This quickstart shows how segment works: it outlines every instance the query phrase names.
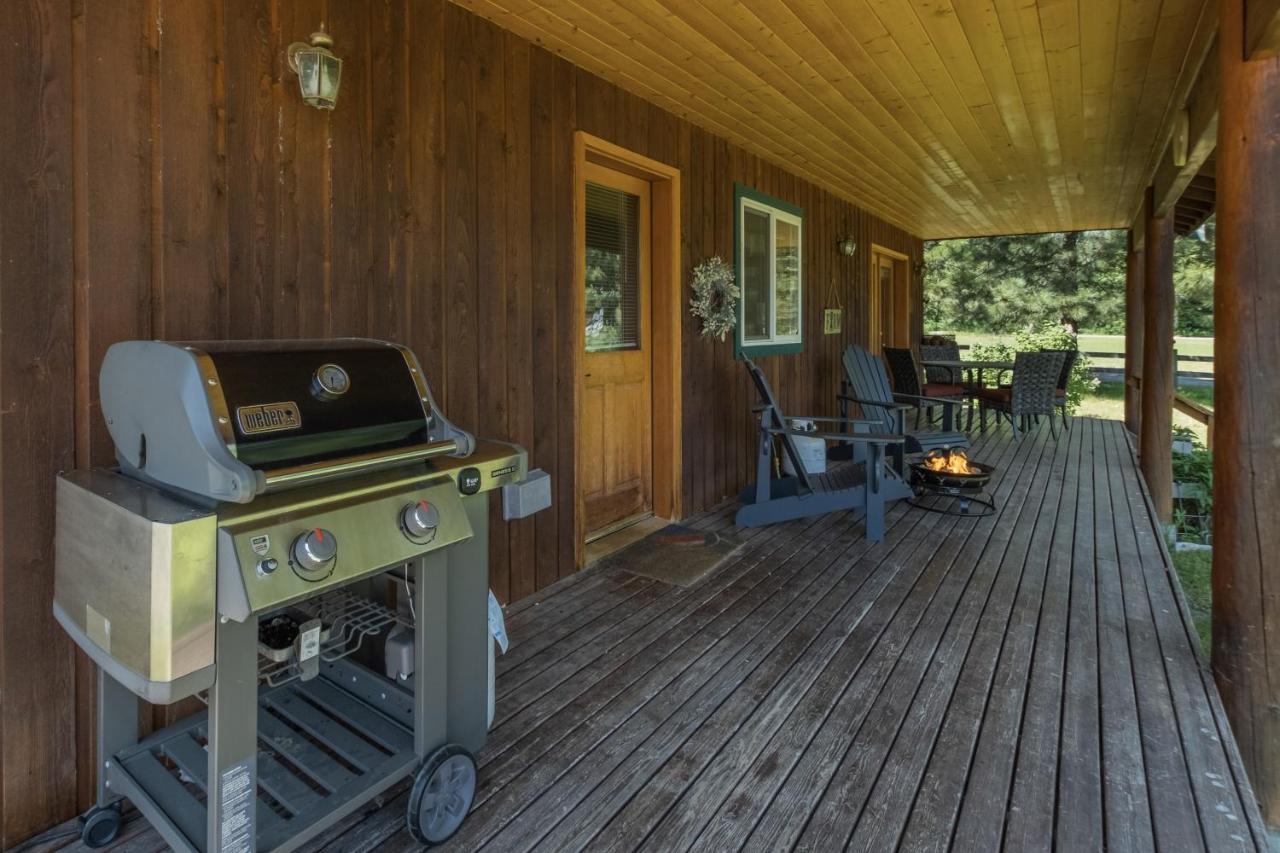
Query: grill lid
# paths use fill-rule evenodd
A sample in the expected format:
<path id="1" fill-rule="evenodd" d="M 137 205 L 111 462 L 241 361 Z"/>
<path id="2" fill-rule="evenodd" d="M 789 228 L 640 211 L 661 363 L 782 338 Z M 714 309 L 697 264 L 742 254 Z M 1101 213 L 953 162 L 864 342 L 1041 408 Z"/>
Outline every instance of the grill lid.
<path id="1" fill-rule="evenodd" d="M 102 406 L 123 472 L 208 500 L 246 502 L 266 490 L 368 471 L 379 466 L 448 453 L 465 457 L 475 445 L 471 435 L 453 426 L 436 407 L 415 356 L 406 348 L 373 339 L 189 342 L 128 341 L 109 348 L 100 377 Z"/>

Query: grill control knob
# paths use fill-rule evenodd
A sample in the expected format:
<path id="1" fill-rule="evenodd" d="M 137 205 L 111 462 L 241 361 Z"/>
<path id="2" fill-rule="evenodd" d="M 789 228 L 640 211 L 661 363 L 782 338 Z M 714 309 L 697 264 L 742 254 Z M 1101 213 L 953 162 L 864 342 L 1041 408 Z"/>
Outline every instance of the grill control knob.
<path id="1" fill-rule="evenodd" d="M 439 515 L 436 507 L 424 499 L 404 506 L 400 516 L 401 528 L 407 538 L 419 544 L 425 544 L 434 538 L 439 522 Z"/>
<path id="2" fill-rule="evenodd" d="M 327 574 L 331 570 L 336 559 L 337 541 L 332 533 L 322 528 L 315 528 L 297 537 L 291 549 L 293 566 L 299 574 L 311 579 Z"/>

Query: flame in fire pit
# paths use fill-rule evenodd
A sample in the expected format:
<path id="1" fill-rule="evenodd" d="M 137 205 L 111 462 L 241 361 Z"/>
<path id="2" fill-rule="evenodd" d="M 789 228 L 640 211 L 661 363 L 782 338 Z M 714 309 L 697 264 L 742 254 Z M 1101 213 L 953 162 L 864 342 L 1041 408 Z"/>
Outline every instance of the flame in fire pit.
<path id="1" fill-rule="evenodd" d="M 968 475 L 981 474 L 982 470 L 970 464 L 966 454 L 963 450 L 953 450 L 949 451 L 933 451 L 924 460 L 925 467 L 932 471 L 954 474 Z"/>

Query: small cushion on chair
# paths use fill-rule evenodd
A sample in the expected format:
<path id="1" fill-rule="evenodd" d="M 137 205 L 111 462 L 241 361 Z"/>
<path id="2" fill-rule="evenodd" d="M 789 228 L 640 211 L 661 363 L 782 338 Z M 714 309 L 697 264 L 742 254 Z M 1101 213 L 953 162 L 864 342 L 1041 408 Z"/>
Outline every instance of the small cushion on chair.
<path id="1" fill-rule="evenodd" d="M 1012 388 L 986 388 L 978 392 L 979 399 L 999 403 L 1010 403 L 1012 395 Z"/>
<path id="2" fill-rule="evenodd" d="M 923 387 L 923 396 L 930 397 L 955 397 L 962 396 L 965 388 L 961 385 L 938 383 L 926 383 Z"/>
<path id="3" fill-rule="evenodd" d="M 1055 389 L 1055 396 L 1060 399 L 1065 399 L 1067 395 L 1066 389 Z"/>

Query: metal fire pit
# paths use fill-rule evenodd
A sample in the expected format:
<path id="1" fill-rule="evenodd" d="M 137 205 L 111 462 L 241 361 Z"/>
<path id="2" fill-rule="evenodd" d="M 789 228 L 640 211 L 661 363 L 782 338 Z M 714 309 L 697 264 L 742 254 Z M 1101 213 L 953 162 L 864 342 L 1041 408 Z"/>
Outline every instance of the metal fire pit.
<path id="1" fill-rule="evenodd" d="M 978 469 L 977 473 L 960 473 L 930 469 L 924 460 L 911 463 L 911 482 L 917 496 L 907 501 L 911 505 L 927 511 L 969 517 L 983 517 L 993 514 L 996 508 L 993 500 L 984 492 L 995 470 L 993 466 L 969 460 L 967 464 Z"/>

